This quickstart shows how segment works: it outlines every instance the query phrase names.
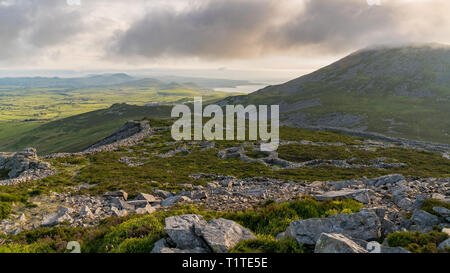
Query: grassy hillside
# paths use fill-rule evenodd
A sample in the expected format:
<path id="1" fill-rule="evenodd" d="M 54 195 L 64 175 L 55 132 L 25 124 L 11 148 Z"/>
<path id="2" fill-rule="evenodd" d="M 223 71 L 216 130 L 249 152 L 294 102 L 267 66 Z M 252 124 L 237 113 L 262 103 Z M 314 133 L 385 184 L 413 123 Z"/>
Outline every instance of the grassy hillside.
<path id="1" fill-rule="evenodd" d="M 31 127 L 19 128 L 14 132 L 10 132 L 14 137 L 6 136 L 2 135 L 1 141 L 0 150 L 5 151 L 17 151 L 29 146 L 36 147 L 41 155 L 53 152 L 72 152 L 79 151 L 114 132 L 119 127 L 129 120 L 141 119 L 145 117 L 154 117 L 159 118 L 168 117 L 170 114 L 171 107 L 167 106 L 139 106 L 123 104 L 115 104 L 109 108 L 90 112 L 46 123 L 36 127 Z"/>
<path id="2" fill-rule="evenodd" d="M 0 79 L 0 85 L 8 83 L 17 85 L 13 87 L 6 87 L 0 88 L 0 151 L 15 151 L 30 146 L 37 147 L 41 154 L 62 151 L 67 152 L 78 151 L 86 147 L 111 133 L 126 121 L 132 119 L 141 119 L 145 117 L 167 117 L 170 112 L 167 106 L 153 107 L 143 107 L 147 105 L 167 105 L 179 103 L 188 103 L 193 101 L 194 96 L 201 96 L 205 102 L 217 100 L 227 97 L 229 93 L 212 91 L 192 83 L 181 84 L 173 82 L 167 83 L 158 80 L 148 79 L 136 80 L 121 74 L 115 76 L 108 86 L 90 87 L 83 87 L 85 82 L 98 82 L 102 79 L 108 79 L 114 76 L 78 78 L 72 80 L 31 78 L 11 79 Z M 39 85 L 73 84 L 80 83 L 80 87 L 76 88 L 36 87 L 27 87 L 33 83 Z M 128 82 L 119 82 L 125 78 Z M 118 105 L 126 102 L 129 105 Z M 109 109 L 112 104 L 118 104 Z"/>
<path id="3" fill-rule="evenodd" d="M 391 48 L 375 48 L 358 51 L 339 61 L 310 74 L 280 85 L 270 86 L 246 96 L 241 96 L 227 100 L 247 104 L 280 104 L 281 116 L 285 124 L 302 127 L 309 126 L 340 127 L 379 133 L 392 136 L 445 143 L 450 143 L 450 47 L 434 45 Z"/>

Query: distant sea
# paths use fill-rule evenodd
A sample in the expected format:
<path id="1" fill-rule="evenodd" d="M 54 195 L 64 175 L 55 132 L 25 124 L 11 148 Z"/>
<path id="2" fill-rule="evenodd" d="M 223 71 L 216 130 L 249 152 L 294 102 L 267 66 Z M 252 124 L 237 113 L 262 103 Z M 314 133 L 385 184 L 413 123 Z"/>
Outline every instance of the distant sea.
<path id="1" fill-rule="evenodd" d="M 239 85 L 235 87 L 231 88 L 222 87 L 214 88 L 214 91 L 228 92 L 233 93 L 250 93 L 256 91 L 265 87 L 268 86 L 267 84 L 263 85 L 264 84 L 260 84 L 256 85 Z"/>

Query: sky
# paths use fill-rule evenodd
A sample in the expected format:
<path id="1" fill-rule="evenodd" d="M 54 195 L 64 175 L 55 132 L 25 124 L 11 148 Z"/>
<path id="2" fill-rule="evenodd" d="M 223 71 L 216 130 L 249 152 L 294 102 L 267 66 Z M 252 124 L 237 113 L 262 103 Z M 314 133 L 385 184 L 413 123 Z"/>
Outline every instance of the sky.
<path id="1" fill-rule="evenodd" d="M 379 44 L 439 43 L 450 44 L 450 1 L 446 0 L 0 0 L 0 75 L 49 74 L 61 71 L 81 73 L 92 71 L 165 71 L 217 77 L 265 79 L 288 79 L 305 74 L 337 60 L 358 49 Z"/>

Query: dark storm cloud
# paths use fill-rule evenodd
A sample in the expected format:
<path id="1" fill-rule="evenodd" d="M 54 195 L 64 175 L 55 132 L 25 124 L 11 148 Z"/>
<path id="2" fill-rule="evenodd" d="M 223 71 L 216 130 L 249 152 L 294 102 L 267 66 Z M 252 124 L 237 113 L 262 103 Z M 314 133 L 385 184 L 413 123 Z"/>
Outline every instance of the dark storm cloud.
<path id="1" fill-rule="evenodd" d="M 0 38 L 1 44 L 0 57 L 0 61 L 24 57 L 29 57 L 40 53 L 40 49 L 65 42 L 76 34 L 81 32 L 85 27 L 82 22 L 82 15 L 78 12 L 70 8 L 64 0 L 9 0 L 7 1 L 0 1 Z"/>
<path id="2" fill-rule="evenodd" d="M 292 1 L 248 0 L 214 0 L 210 1 L 200 1 L 204 4 L 180 13 L 174 10 L 152 11 L 132 25 L 130 29 L 119 35 L 113 49 L 118 55 L 154 57 L 179 55 L 180 56 L 214 58 L 238 58 L 261 55 L 294 47 L 307 47 L 313 45 L 321 50 L 336 51 L 347 49 L 362 40 L 375 37 L 380 33 L 395 27 L 396 21 L 389 6 L 369 6 L 365 0 L 317 0 L 305 1 L 303 8 L 294 15 L 289 16 L 290 11 L 284 7 Z"/>

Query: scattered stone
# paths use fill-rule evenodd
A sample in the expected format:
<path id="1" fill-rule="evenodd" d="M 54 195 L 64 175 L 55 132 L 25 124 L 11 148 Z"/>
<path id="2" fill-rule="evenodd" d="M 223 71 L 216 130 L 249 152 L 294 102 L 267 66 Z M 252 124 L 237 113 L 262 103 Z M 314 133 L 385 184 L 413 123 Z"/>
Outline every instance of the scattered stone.
<path id="1" fill-rule="evenodd" d="M 366 204 L 370 202 L 369 194 L 369 190 L 365 189 L 357 190 L 347 189 L 343 189 L 345 190 L 333 191 L 329 191 L 323 194 L 317 195 L 315 196 L 319 201 L 331 199 L 343 199 L 350 198 L 360 202 Z"/>
<path id="2" fill-rule="evenodd" d="M 392 175 L 388 175 L 372 179 L 367 180 L 367 184 L 372 186 L 379 187 L 388 184 L 392 184 L 401 181 L 405 180 L 405 178 L 403 175 L 397 174 L 390 174 Z"/>
<path id="3" fill-rule="evenodd" d="M 126 201 L 128 197 L 128 195 L 125 191 L 121 190 L 118 191 L 110 192 L 105 193 L 104 196 L 108 198 L 121 198 Z"/>

